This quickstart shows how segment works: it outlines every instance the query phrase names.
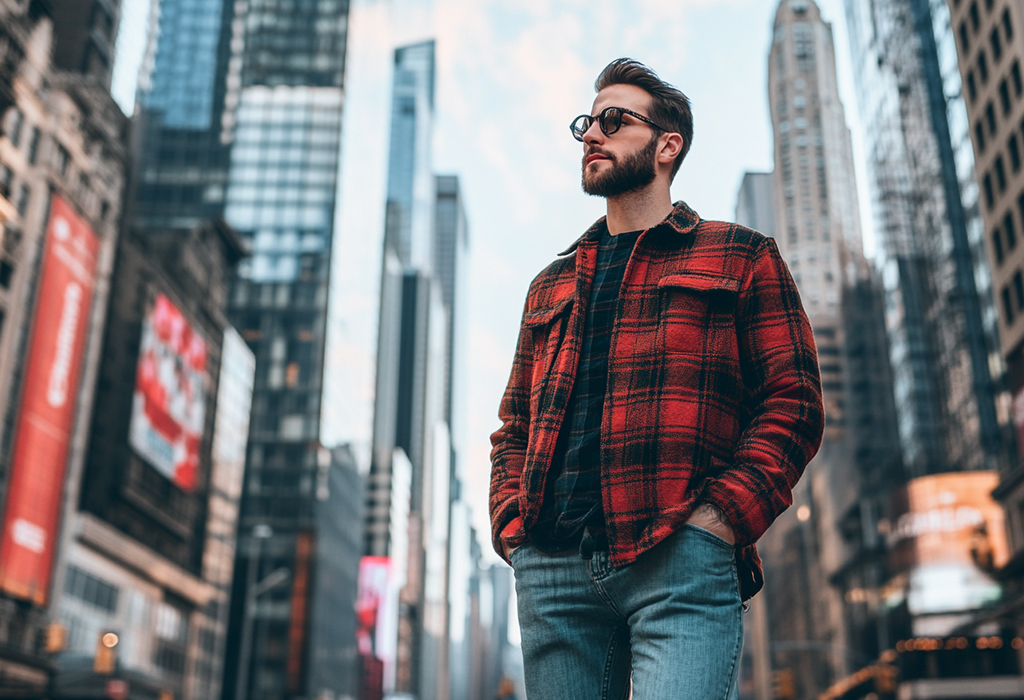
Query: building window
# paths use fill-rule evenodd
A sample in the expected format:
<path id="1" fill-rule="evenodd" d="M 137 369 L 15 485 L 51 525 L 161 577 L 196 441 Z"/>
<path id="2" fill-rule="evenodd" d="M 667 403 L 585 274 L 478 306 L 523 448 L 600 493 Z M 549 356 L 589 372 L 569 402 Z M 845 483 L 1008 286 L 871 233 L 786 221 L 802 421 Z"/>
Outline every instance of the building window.
<path id="1" fill-rule="evenodd" d="M 996 157 L 994 165 L 998 188 L 1000 193 L 1004 192 L 1006 188 L 1006 177 L 1003 159 L 1001 155 Z"/>
<path id="2" fill-rule="evenodd" d="M 1003 10 L 1002 17 L 1002 23 L 1006 40 L 1008 44 L 1013 39 L 1013 29 L 1010 14 L 1008 8 Z"/>
<path id="3" fill-rule="evenodd" d="M 1015 173 L 1020 169 L 1021 164 L 1021 160 L 1017 135 L 1016 134 L 1012 134 L 1008 142 L 1007 147 L 1010 158 L 1012 171 Z"/>
<path id="4" fill-rule="evenodd" d="M 977 92 L 974 74 L 973 70 L 969 70 L 967 76 L 967 80 L 968 96 L 971 103 L 975 101 L 977 96 Z"/>
<path id="5" fill-rule="evenodd" d="M 1004 116 L 1010 113 L 1011 105 L 1008 82 L 1005 79 L 1001 81 L 999 88 L 999 93 L 1001 105 Z"/>
<path id="6" fill-rule="evenodd" d="M 1018 208 L 1022 217 L 1022 221 L 1024 221 L 1024 192 L 1018 198 Z"/>
<path id="7" fill-rule="evenodd" d="M 972 3 L 969 9 L 969 14 L 973 30 L 976 32 L 980 29 L 980 14 L 978 10 L 977 2 L 972 2 Z"/>
<path id="8" fill-rule="evenodd" d="M 14 267 L 8 260 L 0 260 L 0 287 L 9 290 L 14 271 Z"/>
<path id="9" fill-rule="evenodd" d="M 1011 251 L 1016 247 L 1017 239 L 1014 219 L 1012 211 L 1008 211 L 1005 216 L 1003 222 L 1007 246 L 1007 249 Z"/>
<path id="10" fill-rule="evenodd" d="M 38 128 L 33 127 L 31 133 L 27 149 L 27 159 L 30 164 L 34 165 L 36 162 L 40 137 L 40 132 Z"/>
<path id="11" fill-rule="evenodd" d="M 65 177 L 67 173 L 67 167 L 70 160 L 70 156 L 66 148 L 62 145 L 58 143 L 56 147 L 55 162 L 55 168 L 62 177 Z"/>
<path id="12" fill-rule="evenodd" d="M 1012 326 L 1014 319 L 1014 313 L 1012 303 L 1010 290 L 1008 286 L 1004 286 L 1001 292 L 1001 298 L 1004 315 L 1004 320 L 1007 327 Z"/>
<path id="13" fill-rule="evenodd" d="M 13 173 L 11 169 L 5 165 L 0 165 L 0 196 L 6 199 L 10 199 L 10 188 L 13 177 Z"/>
<path id="14" fill-rule="evenodd" d="M 990 34 L 990 44 L 993 54 L 993 59 L 996 63 L 1001 59 L 1002 53 L 1002 42 L 998 28 L 993 28 Z"/>
<path id="15" fill-rule="evenodd" d="M 962 21 L 959 27 L 959 36 L 963 53 L 966 54 L 970 51 L 969 40 L 969 36 L 967 28 L 966 21 Z"/>
<path id="16" fill-rule="evenodd" d="M 1020 97 L 1022 92 L 1024 89 L 1024 84 L 1022 84 L 1021 72 L 1019 62 L 1015 60 L 1011 68 L 1011 77 L 1014 87 L 1015 96 Z"/>
<path id="17" fill-rule="evenodd" d="M 119 594 L 119 589 L 95 576 L 69 564 L 66 575 L 65 591 L 68 595 L 111 613 L 116 613 Z"/>
<path id="18" fill-rule="evenodd" d="M 1001 265 L 1005 257 L 1000 229 L 997 227 L 992 230 L 991 237 L 994 255 L 997 265 Z"/>
<path id="19" fill-rule="evenodd" d="M 983 48 L 979 53 L 978 58 L 978 66 L 979 74 L 982 84 L 986 84 L 988 79 L 988 73 L 987 56 Z"/>
<path id="20" fill-rule="evenodd" d="M 17 199 L 16 206 L 20 216 L 25 217 L 28 208 L 30 196 L 29 186 L 22 184 L 19 190 L 19 194 Z"/>
<path id="21" fill-rule="evenodd" d="M 13 108 L 8 117 L 8 121 L 5 127 L 4 132 L 13 146 L 18 148 L 20 141 L 20 137 L 24 120 L 24 115 L 18 108 Z"/>
<path id="22" fill-rule="evenodd" d="M 1018 268 L 1013 277 L 1013 281 L 1014 289 L 1017 305 L 1016 307 L 1018 311 L 1024 310 L 1024 276 Z"/>
<path id="23" fill-rule="evenodd" d="M 984 153 L 986 143 L 985 138 L 983 125 L 980 121 L 975 124 L 975 138 L 979 154 L 980 153 Z"/>
<path id="24" fill-rule="evenodd" d="M 991 11 L 993 7 L 994 1 L 995 0 L 985 0 L 986 11 Z"/>
<path id="25" fill-rule="evenodd" d="M 994 136 L 997 128 L 994 106 L 992 102 L 990 102 L 986 105 L 985 112 L 986 120 L 990 136 Z"/>
<path id="26" fill-rule="evenodd" d="M 983 187 L 985 195 L 986 205 L 990 209 L 994 206 L 994 193 L 990 174 L 986 173 L 983 179 Z"/>

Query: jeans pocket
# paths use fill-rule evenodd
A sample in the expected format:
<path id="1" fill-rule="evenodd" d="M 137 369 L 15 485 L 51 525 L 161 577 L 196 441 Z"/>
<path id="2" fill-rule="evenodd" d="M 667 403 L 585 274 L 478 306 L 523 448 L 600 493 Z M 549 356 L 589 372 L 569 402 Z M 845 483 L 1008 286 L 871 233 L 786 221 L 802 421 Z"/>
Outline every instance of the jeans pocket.
<path id="1" fill-rule="evenodd" d="M 526 544 L 523 544 L 513 548 L 508 554 L 508 559 L 510 564 L 515 568 L 515 560 L 517 555 L 525 548 Z"/>
<path id="2" fill-rule="evenodd" d="M 685 527 L 689 528 L 703 538 L 708 541 L 726 550 L 732 554 L 735 554 L 735 546 L 731 544 L 719 536 L 699 526 L 686 522 Z"/>

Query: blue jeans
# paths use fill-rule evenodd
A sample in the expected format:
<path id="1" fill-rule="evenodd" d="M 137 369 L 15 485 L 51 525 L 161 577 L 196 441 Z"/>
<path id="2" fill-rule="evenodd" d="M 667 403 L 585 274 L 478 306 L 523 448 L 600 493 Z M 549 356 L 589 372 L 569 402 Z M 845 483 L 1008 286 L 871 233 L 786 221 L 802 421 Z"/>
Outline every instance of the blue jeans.
<path id="1" fill-rule="evenodd" d="M 706 530 L 688 524 L 624 568 L 615 569 L 609 564 L 608 552 L 598 551 L 588 561 L 575 551 L 547 555 L 528 543 L 514 550 L 511 559 L 515 573 L 527 700 L 622 700 L 627 697 L 632 679 L 633 700 L 727 700 L 736 697 L 736 679 L 742 640 L 742 610 L 732 546 Z"/>

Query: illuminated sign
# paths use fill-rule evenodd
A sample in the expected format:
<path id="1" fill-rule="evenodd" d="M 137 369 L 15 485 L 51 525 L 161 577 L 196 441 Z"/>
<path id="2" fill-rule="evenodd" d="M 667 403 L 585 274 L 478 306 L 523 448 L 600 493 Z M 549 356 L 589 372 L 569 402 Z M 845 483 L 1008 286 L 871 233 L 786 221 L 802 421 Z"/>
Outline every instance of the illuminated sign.
<path id="1" fill-rule="evenodd" d="M 89 322 L 100 240 L 88 225 L 58 194 L 53 196 L 42 261 L 34 324 L 25 360 L 25 382 L 15 431 L 14 446 L 0 548 L 0 588 L 9 595 L 45 605 L 48 595 L 55 542 L 57 535 L 64 479 Z"/>
<path id="2" fill-rule="evenodd" d="M 206 343 L 165 294 L 158 294 L 144 322 L 137 371 L 129 436 L 129 442 L 138 454 L 181 489 L 191 491 L 195 488 L 205 419 L 206 400 Z"/>
<path id="3" fill-rule="evenodd" d="M 891 569 L 895 575 L 889 598 L 904 598 L 911 615 L 966 612 L 980 608 L 1000 598 L 1001 588 L 991 575 L 1008 560 L 1009 555 L 1002 510 L 990 494 L 999 482 L 997 473 L 990 471 L 931 475 L 914 479 L 894 495 L 891 521 L 884 527 Z"/>

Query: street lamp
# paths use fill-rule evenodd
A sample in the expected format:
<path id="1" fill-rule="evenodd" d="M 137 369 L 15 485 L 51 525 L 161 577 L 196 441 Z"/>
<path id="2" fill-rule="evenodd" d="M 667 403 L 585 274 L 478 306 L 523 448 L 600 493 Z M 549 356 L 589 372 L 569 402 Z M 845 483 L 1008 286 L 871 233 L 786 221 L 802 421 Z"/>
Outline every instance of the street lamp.
<path id="1" fill-rule="evenodd" d="M 265 524 L 258 524 L 252 528 L 250 544 L 250 554 L 247 571 L 245 607 L 243 613 L 243 625 L 236 683 L 236 700 L 247 700 L 249 667 L 251 661 L 254 618 L 254 608 L 259 596 L 284 583 L 290 578 L 291 572 L 285 567 L 276 569 L 259 582 L 253 581 L 257 574 L 262 541 L 273 536 L 273 529 Z"/>

